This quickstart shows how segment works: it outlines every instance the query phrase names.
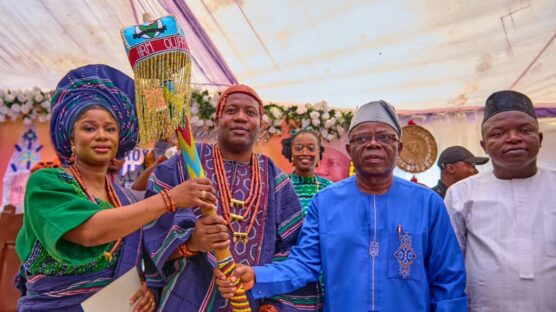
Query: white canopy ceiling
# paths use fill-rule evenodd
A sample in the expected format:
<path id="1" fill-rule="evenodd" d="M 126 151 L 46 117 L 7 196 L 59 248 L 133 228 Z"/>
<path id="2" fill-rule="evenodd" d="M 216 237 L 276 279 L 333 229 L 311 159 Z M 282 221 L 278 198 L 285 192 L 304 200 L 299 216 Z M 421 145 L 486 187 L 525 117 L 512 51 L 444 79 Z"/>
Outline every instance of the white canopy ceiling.
<path id="1" fill-rule="evenodd" d="M 187 4 L 216 46 L 238 81 L 254 86 L 266 101 L 285 103 L 300 103 L 324 100 L 335 107 L 353 107 L 374 99 L 385 99 L 401 110 L 454 109 L 482 106 L 486 97 L 493 91 L 512 88 L 528 94 L 537 105 L 555 105 L 556 98 L 556 1 L 552 0 L 446 0 L 380 1 L 358 0 L 188 0 Z M 119 33 L 122 27 L 136 24 L 143 12 L 148 11 L 154 18 L 174 12 L 181 0 L 79 0 L 5 0 L 0 3 L 0 88 L 29 88 L 35 86 L 52 89 L 63 74 L 74 67 L 90 63 L 106 63 L 131 74 Z M 198 83 L 208 83 L 196 68 L 193 80 Z"/>

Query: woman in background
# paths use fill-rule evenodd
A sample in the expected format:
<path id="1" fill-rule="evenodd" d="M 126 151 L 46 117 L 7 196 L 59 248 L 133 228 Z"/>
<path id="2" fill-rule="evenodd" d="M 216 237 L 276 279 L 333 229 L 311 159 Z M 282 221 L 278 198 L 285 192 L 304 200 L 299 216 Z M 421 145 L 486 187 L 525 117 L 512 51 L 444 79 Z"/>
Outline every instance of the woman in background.
<path id="1" fill-rule="evenodd" d="M 133 204 L 129 203 L 119 187 L 112 184 L 107 177 L 107 172 L 112 159 L 121 157 L 135 146 L 137 139 L 137 116 L 135 110 L 133 80 L 124 74 L 106 65 L 88 65 L 71 71 L 60 81 L 52 100 L 51 139 L 63 167 L 39 169 L 32 174 L 26 187 L 24 224 L 17 237 L 16 250 L 22 262 L 18 284 L 23 294 L 18 303 L 18 311 L 82 311 L 81 303 L 120 276 L 132 269 L 141 268 L 142 244 L 142 226 L 179 207 L 213 207 L 216 193 L 207 179 L 188 180 L 172 189 Z M 154 311 L 156 304 L 154 295 L 144 284 L 129 301 L 136 311 Z"/>
<path id="2" fill-rule="evenodd" d="M 320 190 L 332 184 L 330 180 L 325 179 L 316 175 L 314 171 L 324 153 L 324 148 L 321 144 L 320 137 L 315 131 L 307 129 L 301 129 L 296 132 L 289 138 L 282 140 L 282 153 L 290 162 L 294 167 L 294 171 L 289 175 L 302 206 L 305 213 L 314 195 Z"/>

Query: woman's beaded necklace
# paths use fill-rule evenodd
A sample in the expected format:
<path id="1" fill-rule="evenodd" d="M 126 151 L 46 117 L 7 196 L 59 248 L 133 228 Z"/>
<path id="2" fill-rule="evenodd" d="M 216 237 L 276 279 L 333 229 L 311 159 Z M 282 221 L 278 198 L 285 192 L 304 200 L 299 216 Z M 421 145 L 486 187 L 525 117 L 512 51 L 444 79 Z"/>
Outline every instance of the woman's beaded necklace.
<path id="1" fill-rule="evenodd" d="M 75 164 L 70 164 L 69 168 L 73 176 L 85 193 L 91 202 L 97 203 L 95 198 L 89 191 L 84 183 L 81 175 L 79 170 Z M 114 190 L 113 186 L 108 177 L 106 177 L 106 188 L 108 195 L 109 200 L 111 204 L 115 207 L 120 207 L 121 203 L 119 199 Z M 114 245 L 110 251 L 104 251 L 103 255 L 109 262 L 112 261 L 113 254 L 117 251 L 122 241 L 121 238 L 116 241 Z"/>
<path id="2" fill-rule="evenodd" d="M 233 198 L 227 179 L 224 161 L 221 150 L 218 144 L 215 144 L 213 148 L 214 154 L 215 173 L 220 191 L 219 197 L 219 201 L 222 207 L 223 216 L 227 223 L 229 228 L 233 235 L 233 242 L 240 241 L 244 243 L 248 243 L 248 236 L 253 227 L 261 203 L 262 191 L 262 182 L 259 162 L 257 156 L 253 153 L 251 157 L 251 177 L 248 197 L 244 200 L 240 200 Z M 249 223 L 246 232 L 236 232 L 230 223 L 234 222 L 242 222 L 246 220 L 251 212 Z M 232 213 L 230 208 L 234 206 L 239 209 L 246 209 L 242 215 Z"/>

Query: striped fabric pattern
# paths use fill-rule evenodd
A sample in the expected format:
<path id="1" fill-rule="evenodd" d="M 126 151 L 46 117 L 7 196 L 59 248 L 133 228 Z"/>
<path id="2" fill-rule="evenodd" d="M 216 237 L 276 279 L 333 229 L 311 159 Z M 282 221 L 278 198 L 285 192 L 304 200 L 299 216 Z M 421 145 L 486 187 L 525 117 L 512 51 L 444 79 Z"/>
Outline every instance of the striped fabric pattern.
<path id="1" fill-rule="evenodd" d="M 213 255 L 204 253 L 179 261 L 166 262 L 173 250 L 188 239 L 200 213 L 198 208 L 192 209 L 179 209 L 175 214 L 166 214 L 144 228 L 146 234 L 145 245 L 150 255 L 154 258 L 159 273 L 148 277 L 152 284 L 161 283 L 160 287 L 162 295 L 159 307 L 160 311 L 227 311 L 230 307 L 229 302 L 220 296 L 212 278 L 212 268 L 217 264 Z M 263 186 L 262 206 L 257 215 L 253 230 L 249 233 L 249 241 L 245 244 L 240 242 L 231 244 L 231 252 L 237 262 L 252 265 L 262 265 L 287 256 L 287 252 L 296 241 L 303 222 L 303 213 L 293 186 L 287 176 L 273 164 L 271 160 L 263 155 L 257 155 L 260 163 Z M 261 305 L 270 304 L 285 312 L 293 311 L 316 310 L 320 306 L 315 284 L 311 289 L 302 293 L 295 292 L 291 299 L 287 296 L 262 300 L 248 299 L 254 311 Z M 186 180 L 189 174 L 183 170 L 181 157 L 175 156 L 157 167 L 151 176 L 146 196 L 155 194 L 171 185 L 176 185 Z M 226 177 L 235 198 L 242 199 L 247 196 L 250 183 L 250 164 L 225 160 Z M 208 144 L 198 144 L 197 147 L 207 178 L 211 179 L 218 193 L 219 191 L 214 171 L 213 146 Z M 248 226 L 244 223 L 233 223 L 234 229 L 242 231 Z"/>
<path id="2" fill-rule="evenodd" d="M 299 176 L 294 173 L 290 173 L 289 177 L 293 184 L 299 199 L 304 212 L 306 214 L 309 205 L 314 195 L 319 191 L 334 183 L 327 179 L 320 177 L 316 175 L 311 177 L 305 177 Z"/>

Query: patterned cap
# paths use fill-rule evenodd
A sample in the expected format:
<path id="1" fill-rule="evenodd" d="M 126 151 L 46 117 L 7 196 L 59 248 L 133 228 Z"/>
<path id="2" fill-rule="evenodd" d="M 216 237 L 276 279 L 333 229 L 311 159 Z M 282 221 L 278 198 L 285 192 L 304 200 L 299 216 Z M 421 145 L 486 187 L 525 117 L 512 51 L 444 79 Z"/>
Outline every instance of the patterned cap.
<path id="1" fill-rule="evenodd" d="M 525 95 L 519 92 L 510 90 L 505 90 L 503 91 L 495 92 L 488 97 L 486 101 L 484 115 L 482 123 L 483 123 L 490 118 L 499 113 L 507 111 L 519 111 L 527 114 L 536 119 L 537 117 L 533 105 L 532 101 Z"/>
<path id="2" fill-rule="evenodd" d="M 263 110 L 263 103 L 258 95 L 255 90 L 248 86 L 244 85 L 233 85 L 228 88 L 221 94 L 217 104 L 216 113 L 216 117 L 217 119 L 221 117 L 226 103 L 226 101 L 229 95 L 238 93 L 250 95 L 252 97 L 258 102 L 259 106 L 259 115 L 262 122 Z"/>
<path id="3" fill-rule="evenodd" d="M 138 128 L 135 104 L 134 83 L 132 79 L 120 71 L 106 65 L 95 64 L 85 66 L 69 71 L 59 83 L 52 99 L 52 115 L 50 127 L 50 135 L 57 154 L 63 164 L 68 165 L 72 153 L 71 148 L 71 142 L 73 134 L 73 126 L 78 116 L 86 109 L 91 106 L 98 105 L 109 111 L 119 125 L 119 147 L 116 157 L 121 159 L 124 154 L 134 148 L 138 139 Z"/>
<path id="4" fill-rule="evenodd" d="M 369 122 L 379 122 L 387 124 L 393 128 L 397 133 L 399 135 L 401 135 L 401 128 L 400 123 L 396 114 L 395 109 L 392 105 L 382 100 L 377 101 L 369 102 L 360 107 L 355 113 L 353 117 L 349 128 L 348 135 L 353 129 L 353 128 L 362 123 Z"/>

